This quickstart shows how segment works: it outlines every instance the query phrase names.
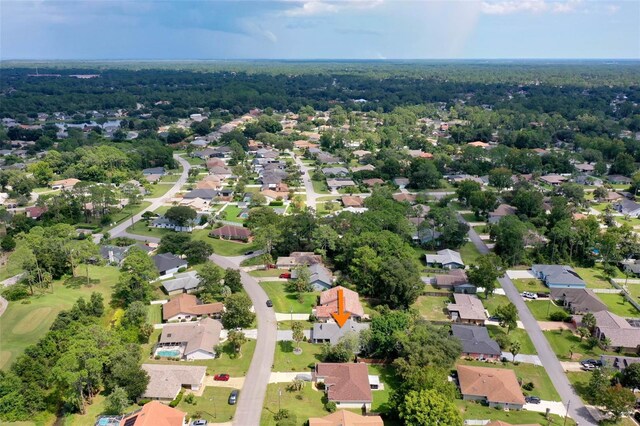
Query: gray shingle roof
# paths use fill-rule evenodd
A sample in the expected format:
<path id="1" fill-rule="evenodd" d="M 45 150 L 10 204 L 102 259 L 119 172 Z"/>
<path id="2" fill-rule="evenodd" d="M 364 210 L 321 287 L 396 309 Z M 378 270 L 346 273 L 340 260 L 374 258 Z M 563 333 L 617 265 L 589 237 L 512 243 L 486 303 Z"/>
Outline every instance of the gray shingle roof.
<path id="1" fill-rule="evenodd" d="M 193 271 L 189 271 L 181 274 L 176 274 L 173 279 L 170 279 L 162 282 L 162 285 L 168 293 L 178 290 L 188 291 L 196 289 L 200 283 L 197 272 Z"/>
<path id="2" fill-rule="evenodd" d="M 155 264 L 157 269 L 161 272 L 169 270 L 174 268 L 185 267 L 189 264 L 186 260 L 181 259 L 173 254 L 169 253 L 161 253 L 153 256 L 153 260 Z"/>
<path id="3" fill-rule="evenodd" d="M 311 335 L 312 340 L 329 340 L 330 344 L 334 345 L 345 335 L 350 332 L 354 332 L 358 333 L 361 331 L 369 328 L 369 323 L 360 323 L 349 319 L 344 325 L 343 327 L 339 327 L 336 323 L 332 322 L 322 323 L 315 323 Z"/>
<path id="4" fill-rule="evenodd" d="M 485 327 L 466 325 L 461 325 L 453 324 L 451 328 L 453 335 L 461 341 L 464 353 L 474 353 L 495 356 L 501 354 L 501 350 L 498 344 L 495 340 L 491 339 L 486 328 Z"/>

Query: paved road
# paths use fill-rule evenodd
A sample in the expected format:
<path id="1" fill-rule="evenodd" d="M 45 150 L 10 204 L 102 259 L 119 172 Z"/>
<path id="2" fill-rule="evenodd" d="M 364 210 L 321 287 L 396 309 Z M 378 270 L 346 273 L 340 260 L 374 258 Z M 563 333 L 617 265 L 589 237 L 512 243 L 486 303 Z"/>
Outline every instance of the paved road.
<path id="1" fill-rule="evenodd" d="M 235 415 L 233 421 L 234 425 L 247 426 L 259 425 L 262 409 L 274 359 L 274 355 L 277 336 L 277 323 L 273 309 L 266 306 L 267 296 L 257 280 L 245 272 L 241 272 L 241 277 L 244 288 L 252 301 L 257 315 L 257 342 L 253 358 L 245 379 L 245 383 L 250 384 L 241 390 Z M 210 258 L 214 263 L 224 268 L 238 268 L 245 256 L 231 257 L 225 257 L 213 254 Z"/>
<path id="2" fill-rule="evenodd" d="M 582 426 L 587 425 L 597 425 L 587 410 L 579 396 L 575 392 L 567 378 L 561 365 L 549 344 L 537 322 L 526 305 L 512 281 L 506 275 L 498 280 L 510 301 L 516 306 L 521 320 L 538 353 L 541 362 L 565 405 L 570 403 L 569 416 Z M 482 254 L 488 254 L 489 250 L 486 245 L 480 238 L 475 230 L 471 228 L 468 234 L 471 241 Z"/>
<path id="3" fill-rule="evenodd" d="M 315 211 L 318 196 L 319 198 L 323 194 L 317 194 L 314 189 L 311 180 L 309 171 L 310 167 L 304 164 L 300 156 L 296 155 L 294 159 L 295 162 L 300 168 L 303 173 L 302 178 L 303 182 L 306 192 L 306 206 L 314 209 Z M 330 194 L 324 194 L 325 197 Z"/>
<path id="4" fill-rule="evenodd" d="M 183 166 L 183 171 L 178 180 L 163 196 L 152 199 L 145 199 L 152 202 L 150 205 L 131 218 L 117 225 L 109 231 L 112 237 L 123 236 L 142 241 L 155 242 L 159 242 L 159 239 L 154 237 L 143 236 L 127 233 L 126 230 L 131 224 L 142 219 L 142 214 L 148 211 L 153 211 L 159 208 L 163 204 L 163 200 L 174 196 L 187 181 L 190 168 L 191 170 L 191 166 L 187 161 L 177 154 L 174 154 L 174 158 Z"/>

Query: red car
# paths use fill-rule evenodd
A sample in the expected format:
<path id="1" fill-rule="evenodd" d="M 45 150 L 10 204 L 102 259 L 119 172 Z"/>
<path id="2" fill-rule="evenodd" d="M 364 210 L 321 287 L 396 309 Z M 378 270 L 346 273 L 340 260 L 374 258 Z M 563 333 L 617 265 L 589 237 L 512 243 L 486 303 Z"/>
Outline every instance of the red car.
<path id="1" fill-rule="evenodd" d="M 291 277 L 291 273 L 283 273 L 279 275 L 279 278 L 283 279 L 281 278 L 290 279 Z"/>
<path id="2" fill-rule="evenodd" d="M 217 374 L 214 376 L 214 380 L 217 381 L 228 381 L 230 377 L 229 374 Z"/>

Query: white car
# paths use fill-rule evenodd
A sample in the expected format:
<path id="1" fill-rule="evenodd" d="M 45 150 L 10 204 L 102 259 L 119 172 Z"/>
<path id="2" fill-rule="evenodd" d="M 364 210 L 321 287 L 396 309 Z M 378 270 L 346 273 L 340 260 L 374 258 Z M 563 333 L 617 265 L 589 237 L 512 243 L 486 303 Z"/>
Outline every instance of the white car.
<path id="1" fill-rule="evenodd" d="M 536 299 L 538 298 L 537 294 L 530 292 L 523 292 L 522 295 L 522 297 L 535 300 Z"/>

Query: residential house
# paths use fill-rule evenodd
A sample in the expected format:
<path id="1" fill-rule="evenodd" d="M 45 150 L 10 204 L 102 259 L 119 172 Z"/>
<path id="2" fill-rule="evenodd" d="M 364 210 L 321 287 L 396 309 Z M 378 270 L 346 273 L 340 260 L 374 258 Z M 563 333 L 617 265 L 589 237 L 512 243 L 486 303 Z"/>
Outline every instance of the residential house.
<path id="1" fill-rule="evenodd" d="M 113 265 L 120 266 L 127 255 L 129 250 L 134 245 L 123 247 L 111 245 L 101 245 L 99 248 L 101 257 L 106 260 L 108 264 Z"/>
<path id="2" fill-rule="evenodd" d="M 215 180 L 202 180 L 196 183 L 195 189 L 196 188 L 197 189 L 218 190 L 222 188 L 222 184 L 221 180 L 217 179 Z M 210 177 L 214 177 L 215 178 L 214 176 L 209 175 Z"/>
<path id="3" fill-rule="evenodd" d="M 371 172 L 375 170 L 376 168 L 374 165 L 370 164 L 365 164 L 367 165 L 352 167 L 351 170 L 354 173 L 358 172 L 367 171 Z"/>
<path id="4" fill-rule="evenodd" d="M 340 199 L 344 207 L 349 207 L 360 208 L 364 206 L 364 199 L 360 197 L 356 196 L 344 196 Z"/>
<path id="5" fill-rule="evenodd" d="M 233 175 L 232 171 L 229 167 L 223 166 L 214 166 L 208 169 L 210 175 L 213 175 L 220 178 L 221 179 L 228 179 L 232 177 Z"/>
<path id="6" fill-rule="evenodd" d="M 48 211 L 47 207 L 45 206 L 33 206 L 25 208 L 25 213 L 26 217 L 36 220 L 40 219 L 41 216 Z"/>
<path id="7" fill-rule="evenodd" d="M 437 288 L 442 289 L 452 290 L 457 293 L 468 294 L 476 294 L 476 287 L 469 283 L 466 272 L 462 269 L 452 269 L 446 274 L 437 274 L 434 278 L 434 284 Z"/>
<path id="8" fill-rule="evenodd" d="M 354 181 L 350 179 L 344 178 L 330 178 L 326 180 L 326 181 L 328 188 L 333 191 L 334 190 L 338 190 L 342 188 L 351 187 L 355 187 L 356 185 Z"/>
<path id="9" fill-rule="evenodd" d="M 366 411 L 371 410 L 372 394 L 367 365 L 363 363 L 317 363 L 314 369 L 313 380 L 317 383 L 324 383 L 325 390 L 328 401 L 335 403 L 338 408 L 357 408 Z"/>
<path id="10" fill-rule="evenodd" d="M 409 179 L 407 178 L 397 177 L 393 179 L 394 184 L 398 186 L 401 190 L 406 188 L 409 184 Z"/>
<path id="11" fill-rule="evenodd" d="M 632 180 L 628 177 L 620 175 L 611 175 L 607 177 L 607 179 L 611 184 L 624 185 L 628 185 L 632 183 Z"/>
<path id="12" fill-rule="evenodd" d="M 167 322 L 183 320 L 192 320 L 192 318 L 211 317 L 216 318 L 220 317 L 224 310 L 224 305 L 220 302 L 210 303 L 204 304 L 195 296 L 191 294 L 183 293 L 173 298 L 163 305 L 163 320 Z"/>
<path id="13" fill-rule="evenodd" d="M 365 185 L 368 187 L 374 187 L 377 185 L 384 185 L 385 183 L 385 181 L 379 178 L 372 178 L 368 179 L 365 179 L 362 181 L 364 185 Z"/>
<path id="14" fill-rule="evenodd" d="M 558 186 L 568 180 L 567 177 L 561 175 L 555 174 L 550 174 L 548 175 L 540 176 L 539 179 L 542 182 L 548 184 L 552 186 Z"/>
<path id="15" fill-rule="evenodd" d="M 640 259 L 627 259 L 621 262 L 623 269 L 628 272 L 628 273 L 636 276 L 640 276 Z"/>
<path id="16" fill-rule="evenodd" d="M 151 401 L 138 410 L 122 418 L 119 423 L 119 426 L 184 426 L 186 423 L 186 413 L 176 409 L 157 401 Z"/>
<path id="17" fill-rule="evenodd" d="M 432 267 L 440 267 L 446 269 L 458 269 L 466 267 L 463 261 L 462 261 L 460 253 L 449 249 L 445 249 L 437 251 L 437 254 L 427 254 L 425 255 L 427 266 Z"/>
<path id="18" fill-rule="evenodd" d="M 447 310 L 452 321 L 467 324 L 485 325 L 486 315 L 484 307 L 482 303 L 478 297 L 472 294 L 466 294 L 454 293 L 454 302 L 447 305 Z"/>
<path id="19" fill-rule="evenodd" d="M 67 179 L 59 180 L 51 182 L 51 189 L 56 190 L 68 190 L 73 188 L 76 184 L 80 182 L 80 180 L 75 178 L 69 178 Z"/>
<path id="20" fill-rule="evenodd" d="M 405 202 L 411 204 L 415 203 L 417 198 L 416 194 L 403 193 L 399 193 L 397 194 L 393 194 L 392 197 L 395 201 L 400 202 Z"/>
<path id="21" fill-rule="evenodd" d="M 431 159 L 434 157 L 433 154 L 419 150 L 408 150 L 408 155 L 412 157 L 413 158 L 422 158 Z"/>
<path id="22" fill-rule="evenodd" d="M 614 209 L 623 215 L 627 215 L 633 217 L 640 217 L 640 204 L 634 201 L 630 200 L 626 198 L 623 198 L 613 204 Z"/>
<path id="23" fill-rule="evenodd" d="M 222 239 L 240 241 L 246 242 L 251 240 L 252 236 L 251 231 L 247 228 L 242 227 L 238 226 L 227 225 L 223 225 L 223 226 L 215 229 L 210 232 L 209 236 L 218 238 Z"/>
<path id="24" fill-rule="evenodd" d="M 162 356 L 171 353 L 172 356 L 187 360 L 200 360 L 213 359 L 216 355 L 215 348 L 220 342 L 220 334 L 222 330 L 222 323 L 216 319 L 208 318 L 204 318 L 198 321 L 191 321 L 164 325 L 155 351 L 156 355 Z"/>
<path id="25" fill-rule="evenodd" d="M 460 364 L 457 368 L 459 382 L 463 400 L 481 401 L 487 403 L 489 407 L 513 410 L 521 410 L 526 402 L 514 370 L 509 369 L 469 366 Z"/>
<path id="26" fill-rule="evenodd" d="M 586 284 L 577 273 L 570 266 L 564 265 L 555 265 L 533 264 L 531 270 L 533 275 L 540 279 L 550 288 L 585 288 Z"/>
<path id="27" fill-rule="evenodd" d="M 323 263 L 322 256 L 316 254 L 312 252 L 293 252 L 288 256 L 281 256 L 277 258 L 276 263 L 277 268 L 282 269 L 292 269 L 298 266 L 307 266 L 320 263 Z"/>
<path id="28" fill-rule="evenodd" d="M 139 398 L 144 399 L 149 399 L 169 403 L 174 400 L 183 388 L 195 391 L 197 391 L 203 386 L 203 382 L 206 375 L 207 366 L 198 366 L 151 364 L 142 364 L 141 368 L 146 371 L 149 377 L 149 382 L 146 389 Z"/>
<path id="29" fill-rule="evenodd" d="M 169 295 L 174 295 L 182 293 L 191 293 L 197 290 L 200 284 L 200 279 L 197 272 L 193 271 L 177 274 L 171 279 L 162 281 L 162 285 L 165 291 Z"/>
<path id="30" fill-rule="evenodd" d="M 318 153 L 316 157 L 319 162 L 323 164 L 338 164 L 342 162 L 339 158 L 333 155 L 326 153 L 323 152 L 319 154 Z"/>
<path id="31" fill-rule="evenodd" d="M 489 213 L 488 223 L 493 224 L 497 223 L 503 218 L 510 215 L 515 215 L 517 210 L 516 208 L 507 204 L 500 204 L 495 210 Z"/>
<path id="32" fill-rule="evenodd" d="M 162 253 L 154 256 L 152 258 L 161 277 L 172 277 L 176 273 L 182 268 L 188 268 L 188 262 L 170 253 Z"/>
<path id="33" fill-rule="evenodd" d="M 159 175 L 162 176 L 166 173 L 164 167 L 154 167 L 152 168 L 147 168 L 142 171 L 143 176 L 155 175 Z"/>
<path id="34" fill-rule="evenodd" d="M 342 167 L 328 167 L 326 168 L 322 168 L 322 173 L 327 177 L 345 177 L 349 175 L 349 171 L 346 168 Z"/>
<path id="35" fill-rule="evenodd" d="M 640 328 L 634 327 L 623 318 L 610 312 L 605 310 L 593 314 L 596 320 L 595 330 L 593 335 L 598 339 L 602 341 L 609 338 L 609 343 L 606 347 L 610 350 L 616 350 L 627 353 L 638 353 L 640 342 Z"/>
<path id="36" fill-rule="evenodd" d="M 151 227 L 162 229 L 169 229 L 178 232 L 192 232 L 194 227 L 199 223 L 199 218 L 194 219 L 189 221 L 184 225 L 180 225 L 175 221 L 162 216 L 154 219 L 150 224 Z"/>
<path id="37" fill-rule="evenodd" d="M 487 328 L 473 325 L 469 325 L 453 324 L 451 327 L 452 335 L 458 339 L 462 345 L 462 356 L 469 357 L 480 360 L 499 360 L 502 352 L 499 345 L 495 340 L 491 339 L 488 333 Z"/>
<path id="38" fill-rule="evenodd" d="M 588 175 L 594 172 L 595 168 L 594 164 L 586 163 L 575 164 L 575 168 L 580 172 Z"/>
<path id="39" fill-rule="evenodd" d="M 210 200 L 205 200 L 201 198 L 194 198 L 192 199 L 180 199 L 179 204 L 182 206 L 187 206 L 197 211 L 208 211 L 210 204 Z M 201 216 L 198 215 L 197 219 L 190 222 L 189 227 L 196 226 L 200 223 Z"/>
<path id="40" fill-rule="evenodd" d="M 354 413 L 350 411 L 340 410 L 323 417 L 313 417 L 308 419 L 308 426 L 384 426 L 383 419 L 379 416 L 365 416 Z"/>
<path id="41" fill-rule="evenodd" d="M 466 144 L 469 146 L 480 148 L 487 149 L 491 146 L 489 145 L 491 144 L 480 141 L 473 141 L 475 142 L 470 142 Z"/>
<path id="42" fill-rule="evenodd" d="M 219 158 L 208 158 L 206 161 L 206 167 L 208 170 L 213 168 L 216 167 L 226 167 L 226 164 L 224 160 Z"/>
<path id="43" fill-rule="evenodd" d="M 341 286 L 337 286 L 322 292 L 319 297 L 319 302 L 312 312 L 318 320 L 326 321 L 332 318 L 331 313 L 337 312 L 338 304 L 338 290 L 342 290 L 344 305 L 343 307 L 345 312 L 349 312 L 354 320 L 360 320 L 364 315 L 364 309 L 360 302 L 358 293 L 354 291 Z"/>
<path id="44" fill-rule="evenodd" d="M 279 192 L 274 190 L 268 189 L 260 192 L 266 198 L 267 202 L 270 202 L 278 200 L 287 200 L 290 193 L 286 192 Z"/>
<path id="45" fill-rule="evenodd" d="M 616 370 L 621 372 L 625 370 L 629 366 L 633 364 L 640 363 L 640 358 L 638 357 L 617 356 L 609 355 L 601 355 L 600 360 L 604 366 L 610 367 Z"/>
<path id="46" fill-rule="evenodd" d="M 194 189 L 183 195 L 183 199 L 194 199 L 199 198 L 206 201 L 210 201 L 214 199 L 220 195 L 220 193 L 218 190 L 210 189 Z"/>
<path id="47" fill-rule="evenodd" d="M 310 338 L 312 343 L 330 343 L 332 346 L 338 343 L 339 340 L 348 333 L 352 333 L 353 332 L 358 333 L 363 330 L 369 329 L 370 324 L 357 322 L 350 319 L 349 318 L 341 328 L 336 322 L 319 323 L 315 323 L 311 332 Z"/>
<path id="48" fill-rule="evenodd" d="M 551 299 L 561 304 L 573 314 L 584 314 L 589 312 L 593 313 L 602 311 L 608 309 L 606 305 L 601 301 L 591 289 L 581 288 L 552 288 L 550 292 Z"/>
<path id="49" fill-rule="evenodd" d="M 332 272 L 328 269 L 321 263 L 315 263 L 306 267 L 309 273 L 309 280 L 310 284 L 315 291 L 322 291 L 328 289 L 333 285 L 334 279 Z M 298 268 L 292 270 L 291 278 L 295 280 L 298 276 Z"/>

